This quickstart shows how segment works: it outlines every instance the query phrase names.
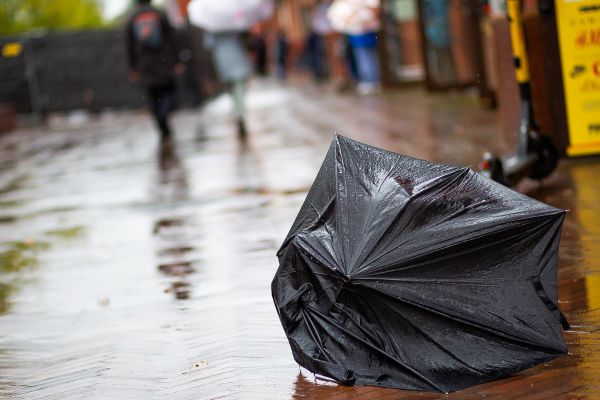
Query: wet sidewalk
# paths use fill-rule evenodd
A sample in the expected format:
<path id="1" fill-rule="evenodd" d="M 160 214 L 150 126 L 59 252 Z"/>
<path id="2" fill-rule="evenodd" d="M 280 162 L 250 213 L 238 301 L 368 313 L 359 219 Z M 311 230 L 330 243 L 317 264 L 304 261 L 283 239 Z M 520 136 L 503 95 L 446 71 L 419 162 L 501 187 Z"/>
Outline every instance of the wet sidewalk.
<path id="1" fill-rule="evenodd" d="M 310 85 L 281 85 L 270 82 L 254 82 L 249 93 L 249 145 L 238 144 L 227 98 L 219 98 L 200 111 L 180 111 L 173 121 L 177 135 L 174 147 L 159 150 L 152 122 L 143 112 L 106 113 L 88 120 L 85 116 L 54 117 L 48 126 L 22 129 L 0 139 L 0 399 L 305 399 L 524 398 L 600 398 L 600 204 L 600 159 L 567 160 L 543 186 L 531 182 L 520 188 L 535 198 L 568 210 L 559 262 L 560 302 L 574 330 L 566 333 L 570 355 L 509 378 L 446 396 L 367 387 L 347 388 L 318 381 L 294 362 L 270 296 L 270 283 L 277 267 L 276 252 L 291 225 L 316 174 L 334 132 L 413 157 L 476 167 L 483 150 L 507 151 L 498 141 L 496 113 L 481 110 L 473 98 L 457 94 L 428 96 L 416 88 L 369 97 L 336 94 Z"/>

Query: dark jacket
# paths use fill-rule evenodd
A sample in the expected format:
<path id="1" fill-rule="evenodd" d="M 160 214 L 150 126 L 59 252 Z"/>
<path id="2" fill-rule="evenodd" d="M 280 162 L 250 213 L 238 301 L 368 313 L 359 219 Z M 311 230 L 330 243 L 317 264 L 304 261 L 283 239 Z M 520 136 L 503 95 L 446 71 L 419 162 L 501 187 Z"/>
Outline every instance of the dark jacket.
<path id="1" fill-rule="evenodd" d="M 140 81 L 144 86 L 151 87 L 171 84 L 174 79 L 174 68 L 178 61 L 178 52 L 174 30 L 169 23 L 165 13 L 149 5 L 144 5 L 136 8 L 128 20 L 126 27 L 126 40 L 128 60 L 130 69 L 138 72 L 140 76 Z"/>

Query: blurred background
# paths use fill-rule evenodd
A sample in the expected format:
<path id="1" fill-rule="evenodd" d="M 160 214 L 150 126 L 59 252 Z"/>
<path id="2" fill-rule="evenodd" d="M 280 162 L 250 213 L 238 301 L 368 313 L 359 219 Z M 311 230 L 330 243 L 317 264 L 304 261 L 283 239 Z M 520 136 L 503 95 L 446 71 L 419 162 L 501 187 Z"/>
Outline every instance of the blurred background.
<path id="1" fill-rule="evenodd" d="M 127 67 L 123 34 L 125 21 L 136 2 L 109 0 L 59 2 L 5 0 L 0 7 L 2 59 L 0 66 L 0 98 L 5 131 L 15 125 L 15 114 L 33 113 L 41 117 L 48 113 L 83 109 L 96 112 L 104 109 L 135 108 L 145 104 L 137 87 L 127 84 Z M 408 85 L 422 85 L 428 91 L 471 90 L 485 108 L 497 109 L 503 140 L 515 145 L 518 122 L 518 89 L 512 62 L 509 28 L 504 1 L 458 0 L 431 1 L 383 0 L 378 8 L 377 42 L 378 78 L 384 87 L 399 89 Z M 336 32 L 327 19 L 326 12 L 331 2 L 310 0 L 277 1 L 273 16 L 248 28 L 245 41 L 257 75 L 297 79 L 308 77 L 319 83 L 330 83 L 340 90 L 348 89 L 359 80 L 347 32 Z M 561 152 L 565 154 L 569 141 L 556 22 L 553 1 L 523 1 L 536 116 L 543 130 L 551 134 Z M 179 57 L 188 67 L 178 81 L 180 106 L 196 105 L 219 90 L 210 52 L 204 44 L 203 30 L 189 22 L 187 8 L 189 0 L 163 0 L 153 2 L 165 11 L 171 24 L 177 31 Z"/>

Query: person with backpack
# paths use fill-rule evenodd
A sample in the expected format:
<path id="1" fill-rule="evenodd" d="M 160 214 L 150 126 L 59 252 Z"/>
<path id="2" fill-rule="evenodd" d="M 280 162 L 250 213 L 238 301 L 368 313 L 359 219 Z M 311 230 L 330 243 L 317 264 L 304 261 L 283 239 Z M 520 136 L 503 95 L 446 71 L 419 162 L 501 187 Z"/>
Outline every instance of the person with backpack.
<path id="1" fill-rule="evenodd" d="M 183 66 L 179 61 L 175 33 L 167 18 L 166 14 L 151 5 L 151 0 L 137 0 L 137 5 L 128 20 L 126 27 L 126 39 L 127 53 L 131 80 L 139 83 L 145 88 L 149 103 L 149 108 L 159 128 L 161 143 L 171 139 L 172 132 L 168 122 L 169 115 L 175 106 L 175 76 L 182 72 Z"/>

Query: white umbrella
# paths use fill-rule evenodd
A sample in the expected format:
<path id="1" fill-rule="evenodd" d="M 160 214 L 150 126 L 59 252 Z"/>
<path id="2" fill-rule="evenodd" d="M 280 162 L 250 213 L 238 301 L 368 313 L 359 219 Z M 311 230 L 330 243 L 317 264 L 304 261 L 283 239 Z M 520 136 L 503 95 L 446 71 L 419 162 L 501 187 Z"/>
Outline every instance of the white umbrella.
<path id="1" fill-rule="evenodd" d="M 191 23 L 206 30 L 215 32 L 224 31 L 242 31 L 248 29 L 258 22 L 268 18 L 274 13 L 274 4 L 273 0 L 192 0 L 188 6 L 188 12 Z"/>
<path id="2" fill-rule="evenodd" d="M 380 0 L 335 0 L 328 11 L 328 17 L 334 29 L 340 32 L 350 34 L 362 34 L 380 30 L 379 10 L 380 4 Z"/>

